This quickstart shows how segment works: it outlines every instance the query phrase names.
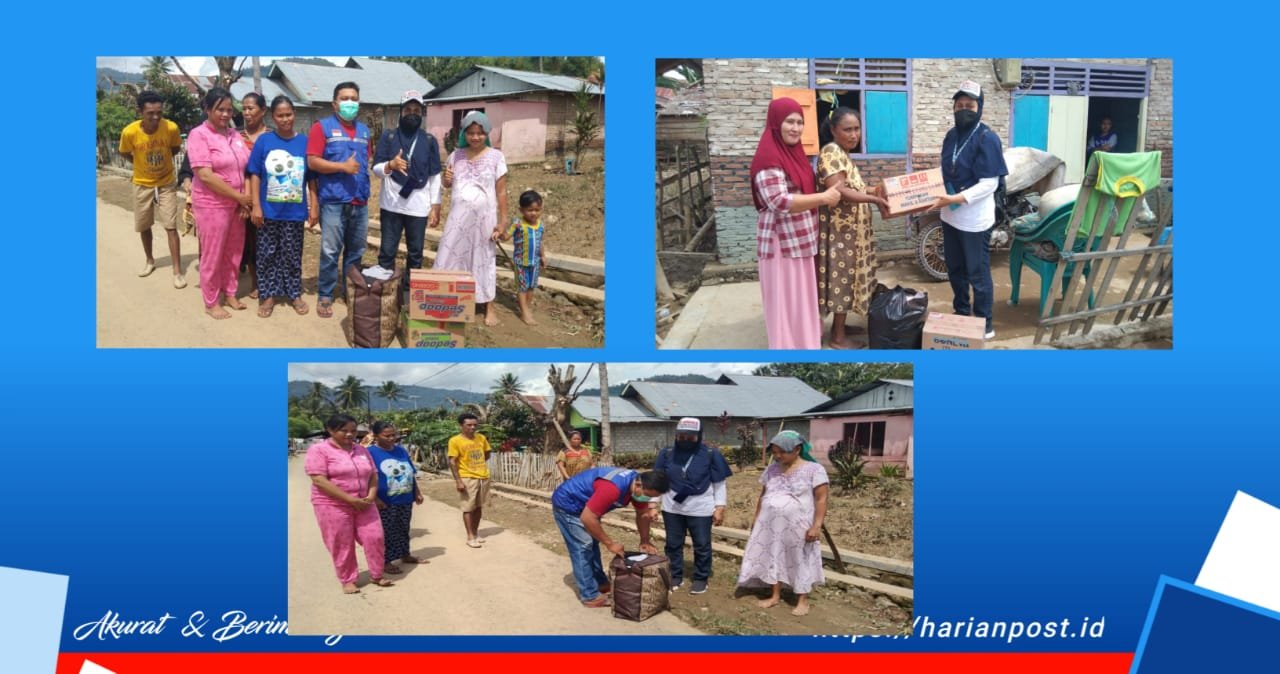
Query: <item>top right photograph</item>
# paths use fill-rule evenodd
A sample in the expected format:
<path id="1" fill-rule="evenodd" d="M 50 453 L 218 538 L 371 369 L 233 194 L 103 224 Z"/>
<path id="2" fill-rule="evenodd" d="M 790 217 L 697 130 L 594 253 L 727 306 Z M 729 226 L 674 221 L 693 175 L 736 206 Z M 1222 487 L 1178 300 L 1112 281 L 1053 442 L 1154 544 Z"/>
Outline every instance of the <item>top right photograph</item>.
<path id="1" fill-rule="evenodd" d="M 922 349 L 926 350 L 1169 349 L 1173 347 L 1173 80 L 1171 59 L 1109 58 L 1053 59 L 1030 58 L 940 59 L 842 58 L 729 59 L 667 58 L 655 63 L 656 344 L 660 349 Z"/>

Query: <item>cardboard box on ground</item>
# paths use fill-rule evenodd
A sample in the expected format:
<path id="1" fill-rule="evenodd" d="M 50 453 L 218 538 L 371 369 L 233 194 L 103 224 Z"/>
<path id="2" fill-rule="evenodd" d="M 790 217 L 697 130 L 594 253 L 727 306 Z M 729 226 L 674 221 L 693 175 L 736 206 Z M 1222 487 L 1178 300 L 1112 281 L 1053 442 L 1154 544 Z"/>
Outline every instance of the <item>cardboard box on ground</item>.
<path id="1" fill-rule="evenodd" d="M 930 312 L 923 329 L 922 350 L 977 350 L 985 348 L 985 318 L 979 317 L 965 316 L 935 312 Z"/>
<path id="2" fill-rule="evenodd" d="M 940 167 L 924 171 L 884 179 L 884 185 L 886 200 L 889 204 L 889 213 L 894 216 L 907 214 L 923 210 L 939 198 L 947 194 Z"/>
<path id="3" fill-rule="evenodd" d="M 467 324 L 475 320 L 475 281 L 469 273 L 456 271 L 443 271 L 427 269 L 412 269 L 410 273 L 407 308 L 405 316 L 405 335 L 407 348 L 463 348 L 466 342 L 465 333 Z"/>

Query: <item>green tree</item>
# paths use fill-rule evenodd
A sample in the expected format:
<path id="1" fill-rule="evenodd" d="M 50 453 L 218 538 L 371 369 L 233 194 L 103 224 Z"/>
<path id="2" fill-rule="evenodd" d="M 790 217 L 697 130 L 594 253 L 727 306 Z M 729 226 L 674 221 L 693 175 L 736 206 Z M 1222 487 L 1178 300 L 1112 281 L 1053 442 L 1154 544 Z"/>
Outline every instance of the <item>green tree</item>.
<path id="1" fill-rule="evenodd" d="M 861 386 L 882 378 L 897 379 L 913 379 L 913 366 L 909 363 L 775 363 L 762 366 L 756 369 L 752 374 L 759 376 L 796 377 L 811 387 L 833 398 L 848 393 Z"/>
<path id="2" fill-rule="evenodd" d="M 357 410 L 368 402 L 368 393 L 361 379 L 349 374 L 336 388 L 336 400 L 341 407 L 347 410 Z"/>
<path id="3" fill-rule="evenodd" d="M 513 373 L 507 372 L 502 375 L 495 381 L 491 392 L 495 395 L 509 396 L 523 393 L 523 385 Z"/>
<path id="4" fill-rule="evenodd" d="M 160 94 L 165 99 L 165 116 L 176 123 L 184 133 L 199 124 L 203 118 L 203 113 L 196 98 L 184 87 L 172 81 L 169 76 L 169 57 L 154 56 L 149 58 L 143 72 L 144 79 L 148 89 Z"/>
<path id="5" fill-rule="evenodd" d="M 399 384 L 394 381 L 389 380 L 384 382 L 379 388 L 378 392 L 380 396 L 387 400 L 388 411 L 390 411 L 393 403 L 401 398 L 404 394 L 404 390 Z"/>
<path id="6" fill-rule="evenodd" d="M 590 92 L 588 83 L 583 82 L 574 94 L 575 116 L 570 131 L 575 136 L 574 141 L 575 173 L 580 172 L 584 150 L 598 137 L 601 126 L 598 122 L 595 109 L 599 96 Z"/>

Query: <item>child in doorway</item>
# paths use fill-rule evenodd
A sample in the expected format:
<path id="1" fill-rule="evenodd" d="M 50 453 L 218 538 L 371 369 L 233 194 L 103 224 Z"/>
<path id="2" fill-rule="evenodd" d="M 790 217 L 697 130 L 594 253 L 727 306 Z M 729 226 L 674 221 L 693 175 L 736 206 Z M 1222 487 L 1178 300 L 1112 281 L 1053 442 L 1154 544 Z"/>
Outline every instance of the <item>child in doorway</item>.
<path id="1" fill-rule="evenodd" d="M 520 220 L 514 220 L 502 237 L 504 241 L 514 239 L 514 262 L 516 266 L 516 276 L 519 288 L 518 299 L 522 321 L 530 326 L 538 324 L 532 315 L 531 304 L 533 291 L 537 287 L 540 269 L 545 265 L 545 248 L 542 242 L 544 230 L 541 220 L 543 201 L 541 195 L 535 191 L 531 190 L 522 193 L 519 199 Z"/>

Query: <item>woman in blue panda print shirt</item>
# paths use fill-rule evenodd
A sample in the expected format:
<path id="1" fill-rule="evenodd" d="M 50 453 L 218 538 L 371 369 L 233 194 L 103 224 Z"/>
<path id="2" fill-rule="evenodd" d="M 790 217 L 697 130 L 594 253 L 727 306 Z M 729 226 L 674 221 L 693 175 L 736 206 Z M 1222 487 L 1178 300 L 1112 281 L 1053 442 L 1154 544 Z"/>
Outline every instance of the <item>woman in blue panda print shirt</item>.
<path id="1" fill-rule="evenodd" d="M 285 297 L 298 315 L 308 314 L 309 307 L 301 296 L 301 268 L 304 221 L 313 226 L 319 221 L 319 206 L 314 179 L 306 167 L 306 135 L 293 132 L 294 109 L 290 100 L 281 94 L 271 102 L 271 114 L 277 128 L 260 136 L 255 142 L 247 165 L 254 202 L 251 214 L 251 225 L 257 228 L 256 255 L 256 279 L 259 301 L 258 315 L 263 318 L 271 316 L 277 297 Z"/>
<path id="2" fill-rule="evenodd" d="M 404 572 L 396 563 L 419 564 L 429 563 L 410 554 L 409 535 L 413 504 L 421 504 L 425 501 L 415 479 L 416 471 L 406 448 L 396 443 L 399 435 L 395 426 L 385 421 L 376 421 L 371 428 L 375 442 L 368 448 L 378 472 L 378 482 L 377 505 L 383 526 L 385 541 L 385 573 L 399 574 Z"/>

